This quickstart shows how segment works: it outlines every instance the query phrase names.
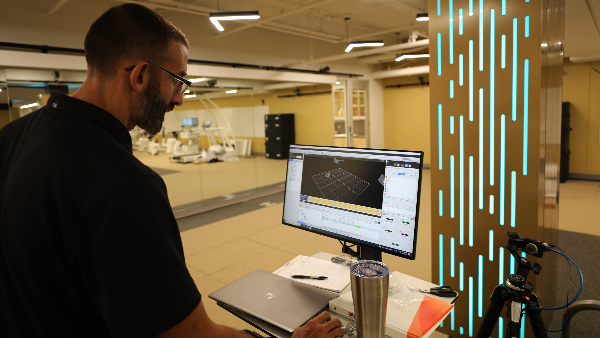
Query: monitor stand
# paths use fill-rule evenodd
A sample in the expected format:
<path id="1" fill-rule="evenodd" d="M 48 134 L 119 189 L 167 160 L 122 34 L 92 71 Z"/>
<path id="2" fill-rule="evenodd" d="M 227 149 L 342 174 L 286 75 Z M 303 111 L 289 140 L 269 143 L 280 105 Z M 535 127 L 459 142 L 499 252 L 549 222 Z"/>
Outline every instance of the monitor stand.
<path id="1" fill-rule="evenodd" d="M 380 262 L 382 262 L 382 255 L 381 251 L 367 247 L 363 246 L 357 245 L 358 256 L 358 260 L 372 260 Z"/>

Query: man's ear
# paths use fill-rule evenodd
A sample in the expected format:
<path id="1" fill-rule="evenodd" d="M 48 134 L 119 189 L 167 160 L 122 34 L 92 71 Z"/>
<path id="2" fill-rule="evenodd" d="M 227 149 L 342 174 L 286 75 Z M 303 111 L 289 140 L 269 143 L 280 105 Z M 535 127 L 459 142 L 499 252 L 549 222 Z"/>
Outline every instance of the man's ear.
<path id="1" fill-rule="evenodd" d="M 142 92 L 146 86 L 150 81 L 149 63 L 141 62 L 136 66 L 135 66 L 131 73 L 129 78 L 130 84 L 134 91 L 138 92 Z"/>

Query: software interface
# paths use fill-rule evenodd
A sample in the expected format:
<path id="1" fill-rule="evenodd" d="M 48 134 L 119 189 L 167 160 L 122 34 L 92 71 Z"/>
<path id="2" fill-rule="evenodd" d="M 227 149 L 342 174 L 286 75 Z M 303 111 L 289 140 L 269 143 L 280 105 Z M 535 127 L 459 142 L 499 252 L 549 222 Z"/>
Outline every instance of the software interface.
<path id="1" fill-rule="evenodd" d="M 283 220 L 284 224 L 302 227 L 308 230 L 409 258 L 414 258 L 417 228 L 420 190 L 420 178 L 423 152 L 403 152 L 367 149 L 303 146 L 291 145 L 288 165 Z"/>

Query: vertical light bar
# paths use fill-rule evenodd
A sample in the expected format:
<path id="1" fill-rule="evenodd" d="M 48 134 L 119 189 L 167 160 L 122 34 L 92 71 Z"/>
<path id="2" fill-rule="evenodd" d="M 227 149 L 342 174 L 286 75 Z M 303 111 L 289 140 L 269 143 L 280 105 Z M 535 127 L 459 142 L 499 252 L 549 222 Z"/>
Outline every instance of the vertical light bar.
<path id="1" fill-rule="evenodd" d="M 479 91 L 479 173 L 478 177 L 479 181 L 479 209 L 483 209 L 483 159 L 484 155 L 483 154 L 483 149 L 484 145 L 483 140 L 484 126 L 483 119 L 484 119 L 483 115 L 484 97 L 483 88 L 480 88 Z"/>
<path id="2" fill-rule="evenodd" d="M 440 12 L 441 12 L 440 8 L 441 8 L 440 4 L 440 0 L 437 0 L 437 15 L 440 16 Z"/>
<path id="3" fill-rule="evenodd" d="M 450 254 L 451 252 L 450 261 L 450 276 L 454 278 L 455 276 L 455 241 L 454 237 L 451 237 L 450 244 Z"/>
<path id="4" fill-rule="evenodd" d="M 525 19 L 525 37 L 529 37 L 529 16 L 526 16 Z"/>
<path id="5" fill-rule="evenodd" d="M 490 195 L 489 198 L 489 212 L 490 214 L 494 214 L 494 195 Z"/>
<path id="6" fill-rule="evenodd" d="M 451 330 L 454 331 L 455 329 L 455 315 L 454 313 L 455 309 L 453 308 L 450 315 L 451 317 Z"/>
<path id="7" fill-rule="evenodd" d="M 524 101 L 523 124 L 524 122 L 523 129 L 523 134 L 524 132 L 523 139 L 523 175 L 527 175 L 527 170 L 528 148 L 528 107 L 529 101 L 528 103 L 529 81 L 529 61 L 527 58 L 524 63 Z"/>
<path id="8" fill-rule="evenodd" d="M 469 16 L 472 16 L 473 14 L 473 0 L 469 0 Z"/>
<path id="9" fill-rule="evenodd" d="M 495 133 L 494 129 L 495 109 L 495 11 L 493 8 L 490 12 L 490 185 L 493 186 L 494 184 L 494 137 Z M 479 158 L 482 158 L 481 153 Z"/>
<path id="10" fill-rule="evenodd" d="M 506 36 L 504 33 L 501 37 L 501 68 L 504 69 L 505 69 L 506 65 Z"/>
<path id="11" fill-rule="evenodd" d="M 493 261 L 494 259 L 494 232 L 493 230 L 489 230 L 489 261 Z"/>
<path id="12" fill-rule="evenodd" d="M 450 98 L 454 98 L 454 80 L 450 80 Z"/>
<path id="13" fill-rule="evenodd" d="M 473 310 L 474 312 L 473 305 L 473 277 L 469 276 L 469 336 L 472 337 L 473 335 Z"/>
<path id="14" fill-rule="evenodd" d="M 506 15 L 506 0 L 502 0 L 502 15 Z M 439 14 L 439 0 L 438 1 L 438 16 Z"/>
<path id="15" fill-rule="evenodd" d="M 439 282 L 440 284 L 438 285 L 444 285 L 443 282 L 443 234 L 440 234 L 439 237 Z"/>
<path id="16" fill-rule="evenodd" d="M 483 256 L 479 254 L 479 264 L 478 285 L 478 317 L 482 318 L 483 306 Z"/>
<path id="17" fill-rule="evenodd" d="M 454 181 L 454 155 L 451 155 L 450 158 L 450 212 L 451 218 L 454 218 L 455 200 L 454 195 L 455 197 L 454 186 L 455 188 Z"/>
<path id="18" fill-rule="evenodd" d="M 504 284 L 504 248 L 500 246 L 499 251 L 499 284 Z"/>
<path id="19" fill-rule="evenodd" d="M 461 8 L 459 8 L 459 35 L 463 35 L 463 9 Z"/>
<path id="20" fill-rule="evenodd" d="M 465 263 L 461 262 L 459 264 L 459 287 L 460 291 L 464 291 L 464 264 Z M 441 283 L 440 285 L 442 285 Z"/>
<path id="21" fill-rule="evenodd" d="M 503 317 L 499 317 L 498 324 L 499 325 L 498 330 L 498 334 L 499 332 L 498 338 L 505 338 L 503 332 L 504 326 L 503 321 Z"/>
<path id="22" fill-rule="evenodd" d="M 483 71 L 484 67 L 483 62 L 484 55 L 483 50 L 484 41 L 483 30 L 483 0 L 479 0 L 479 71 Z"/>
<path id="23" fill-rule="evenodd" d="M 505 198 L 505 115 L 501 113 L 501 143 L 500 166 L 500 206 L 499 210 L 500 216 L 500 224 L 504 226 Z"/>
<path id="24" fill-rule="evenodd" d="M 442 104 L 438 104 L 438 152 L 439 170 L 442 170 L 442 161 L 443 163 L 442 156 Z"/>
<path id="25" fill-rule="evenodd" d="M 510 256 L 510 274 L 514 274 L 515 272 L 515 266 L 516 262 L 514 257 L 512 255 L 508 255 Z"/>
<path id="26" fill-rule="evenodd" d="M 516 122 L 517 107 L 516 109 L 517 95 L 517 40 L 518 42 L 517 35 L 517 20 L 515 17 L 513 20 L 513 49 L 512 47 L 513 57 L 512 86 L 512 120 Z"/>
<path id="27" fill-rule="evenodd" d="M 516 171 L 512 171 L 511 174 L 511 227 L 515 227 L 516 217 Z"/>
<path id="28" fill-rule="evenodd" d="M 460 226 L 460 245 L 464 245 L 464 119 L 462 114 L 459 118 L 460 140 L 460 151 L 459 162 L 460 160 L 459 169 L 459 176 L 460 204 L 460 218 L 459 222 Z"/>
<path id="29" fill-rule="evenodd" d="M 453 134 L 454 134 L 454 116 L 450 116 L 450 133 Z"/>
<path id="30" fill-rule="evenodd" d="M 461 335 L 463 335 L 463 327 L 461 327 L 459 328 L 460 334 Z"/>
<path id="31" fill-rule="evenodd" d="M 470 156 L 469 159 L 469 246 L 473 248 L 473 203 L 473 167 L 473 156 Z"/>
<path id="32" fill-rule="evenodd" d="M 449 0 L 449 63 L 453 65 L 453 0 Z"/>
<path id="33" fill-rule="evenodd" d="M 473 121 L 473 66 L 473 40 L 469 40 L 469 121 Z"/>
<path id="34" fill-rule="evenodd" d="M 441 60 L 441 33 L 438 33 L 437 36 L 438 61 L 438 76 L 441 76 L 442 71 Z"/>
<path id="35" fill-rule="evenodd" d="M 463 54 L 459 54 L 459 85 L 462 86 L 463 86 Z"/>
<path id="36" fill-rule="evenodd" d="M 443 194 L 442 190 L 439 190 L 439 216 L 443 216 Z"/>

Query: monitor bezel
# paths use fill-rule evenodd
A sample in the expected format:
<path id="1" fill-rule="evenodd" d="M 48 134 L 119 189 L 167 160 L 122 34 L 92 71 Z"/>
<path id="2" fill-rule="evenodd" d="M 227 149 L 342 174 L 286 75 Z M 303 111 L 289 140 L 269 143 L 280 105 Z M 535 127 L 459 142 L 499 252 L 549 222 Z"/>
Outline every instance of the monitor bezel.
<path id="1" fill-rule="evenodd" d="M 301 227 L 295 224 L 286 223 L 284 219 L 288 177 L 290 161 L 289 157 L 288 159 L 286 167 L 286 177 L 284 189 L 284 202 L 282 216 L 282 224 L 292 227 L 321 235 L 349 243 L 350 243 L 387 253 L 391 255 L 412 260 L 416 260 L 416 248 L 418 236 L 418 230 L 420 210 L 422 176 L 424 155 L 424 151 L 402 150 L 379 149 L 371 148 L 339 147 L 333 146 L 324 146 L 297 144 L 290 144 L 290 153 L 293 146 L 297 146 L 311 148 L 346 149 L 350 151 L 359 151 L 364 152 L 370 150 L 388 152 L 406 152 L 420 154 L 419 159 L 420 159 L 417 200 L 415 220 L 415 224 L 413 246 L 412 255 L 406 255 L 386 249 L 387 247 L 378 246 L 372 243 L 341 235 L 336 236 L 331 234 L 328 232 L 322 232 L 304 227 Z"/>

